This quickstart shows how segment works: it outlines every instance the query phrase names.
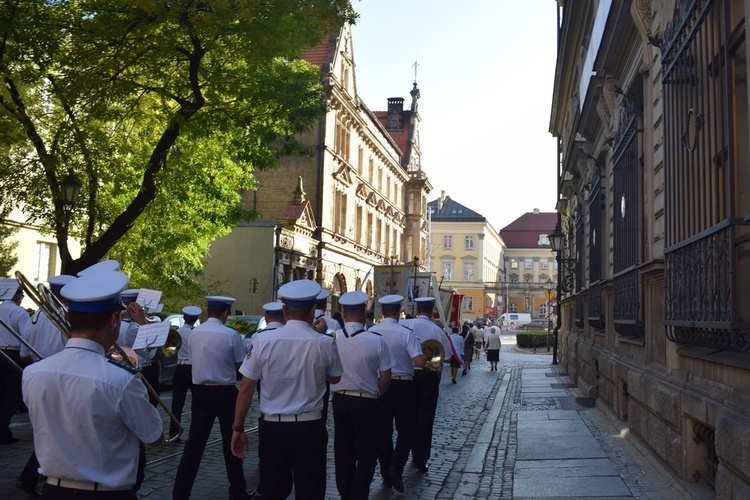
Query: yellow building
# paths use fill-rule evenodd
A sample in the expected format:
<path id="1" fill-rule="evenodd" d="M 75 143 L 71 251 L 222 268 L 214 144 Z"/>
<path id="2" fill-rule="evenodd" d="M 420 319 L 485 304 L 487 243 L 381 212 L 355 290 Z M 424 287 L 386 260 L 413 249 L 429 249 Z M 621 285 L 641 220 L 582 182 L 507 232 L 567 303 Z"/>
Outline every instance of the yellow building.
<path id="1" fill-rule="evenodd" d="M 472 320 L 495 314 L 495 307 L 501 296 L 494 285 L 501 279 L 504 248 L 504 242 L 485 217 L 452 199 L 442 191 L 440 198 L 428 203 L 430 223 L 430 252 L 428 270 L 434 273 L 441 284 L 441 288 L 453 289 L 463 296 L 460 312 L 460 322 Z M 486 284 L 490 284 L 495 288 L 487 289 Z"/>

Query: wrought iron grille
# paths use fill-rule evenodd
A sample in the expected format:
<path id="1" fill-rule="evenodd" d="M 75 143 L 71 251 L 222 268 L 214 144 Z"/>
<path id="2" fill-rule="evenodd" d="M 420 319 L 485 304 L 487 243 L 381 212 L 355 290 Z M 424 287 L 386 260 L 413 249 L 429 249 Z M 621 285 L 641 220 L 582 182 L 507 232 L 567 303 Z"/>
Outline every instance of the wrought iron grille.
<path id="1" fill-rule="evenodd" d="M 613 221 L 614 239 L 613 261 L 614 269 L 614 303 L 613 318 L 615 330 L 622 335 L 633 337 L 643 336 L 645 332 L 643 318 L 643 290 L 640 283 L 638 267 L 642 260 L 641 213 L 642 166 L 639 158 L 637 106 L 632 97 L 624 96 L 621 102 L 618 128 L 614 145 L 614 162 L 613 171 L 615 210 Z"/>
<path id="2" fill-rule="evenodd" d="M 603 300 L 604 293 L 602 285 L 599 283 L 590 286 L 588 294 L 588 322 L 594 329 L 600 331 L 605 329 L 604 298 Z"/>
<path id="3" fill-rule="evenodd" d="M 596 173 L 590 194 L 589 203 L 589 282 L 592 283 L 599 281 L 602 277 L 603 273 L 602 266 L 602 236 L 603 232 L 602 223 L 604 216 L 605 207 L 601 190 L 601 181 L 599 168 L 596 166 Z"/>
<path id="4" fill-rule="evenodd" d="M 585 259 L 585 229 L 584 218 L 581 214 L 580 205 L 579 206 L 579 215 L 576 220 L 575 225 L 575 268 L 575 288 L 576 292 L 580 292 L 584 287 Z"/>
<path id="5" fill-rule="evenodd" d="M 663 62 L 665 149 L 666 326 L 668 338 L 676 342 L 750 353 L 750 334 L 745 325 L 736 322 L 737 287 L 732 278 L 736 275 L 737 257 L 735 235 L 740 219 L 737 211 L 743 200 L 735 201 L 735 189 L 741 180 L 738 147 L 746 148 L 745 125 L 735 125 L 747 122 L 747 111 L 735 103 L 744 101 L 747 90 L 744 47 L 745 27 L 742 9 L 735 13 L 727 0 L 677 0 L 672 20 L 665 30 Z M 742 134 L 742 140 L 735 140 L 735 134 Z"/>
<path id="6" fill-rule="evenodd" d="M 577 295 L 575 299 L 575 323 L 578 328 L 581 329 L 584 327 L 584 299 L 581 295 Z"/>

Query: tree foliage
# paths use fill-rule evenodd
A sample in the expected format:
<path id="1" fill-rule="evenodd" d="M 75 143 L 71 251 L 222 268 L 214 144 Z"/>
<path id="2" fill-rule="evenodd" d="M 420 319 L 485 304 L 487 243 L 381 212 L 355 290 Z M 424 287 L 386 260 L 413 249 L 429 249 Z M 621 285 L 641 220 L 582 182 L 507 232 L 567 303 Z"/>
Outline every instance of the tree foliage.
<path id="1" fill-rule="evenodd" d="M 239 208 L 239 190 L 254 188 L 253 170 L 274 168 L 280 157 L 301 150 L 294 137 L 308 129 L 323 110 L 318 68 L 298 58 L 303 49 L 314 46 L 354 14 L 347 0 L 249 0 L 175 1 L 155 0 L 4 0 L 0 5 L 0 190 L 0 212 L 21 204 L 36 223 L 55 234 L 69 272 L 89 266 L 106 256 L 121 259 L 127 270 L 146 282 L 179 284 L 199 269 L 211 239 L 227 233 L 237 221 L 255 216 Z M 60 195 L 60 181 L 72 171 L 83 186 L 71 216 L 70 235 L 81 239 L 85 249 L 79 259 L 70 262 L 64 234 L 64 208 Z"/>

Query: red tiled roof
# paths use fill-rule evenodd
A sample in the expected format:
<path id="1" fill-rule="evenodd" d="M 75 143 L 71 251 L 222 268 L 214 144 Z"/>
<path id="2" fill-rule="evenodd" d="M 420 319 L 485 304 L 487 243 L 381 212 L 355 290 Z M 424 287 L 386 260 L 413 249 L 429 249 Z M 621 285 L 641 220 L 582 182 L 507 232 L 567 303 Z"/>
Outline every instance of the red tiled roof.
<path id="1" fill-rule="evenodd" d="M 317 66 L 322 69 L 323 65 L 329 62 L 332 45 L 335 39 L 335 36 L 330 36 L 323 39 L 319 45 L 303 52 L 303 53 L 301 58 Z"/>
<path id="2" fill-rule="evenodd" d="M 557 221 L 557 215 L 555 212 L 547 213 L 539 213 L 527 212 L 507 226 L 499 231 L 500 236 L 503 240 L 508 248 L 530 248 L 549 247 L 549 245 L 538 245 L 539 235 L 544 234 L 549 234 L 553 231 Z"/>
<path id="3" fill-rule="evenodd" d="M 310 201 L 306 200 L 299 205 L 293 205 L 290 200 L 282 210 L 279 216 L 279 220 L 297 220 L 301 217 Z"/>
<path id="4" fill-rule="evenodd" d="M 409 159 L 406 155 L 409 151 L 410 120 L 409 111 L 405 110 L 403 112 L 403 121 L 404 127 L 402 131 L 397 132 L 393 131 L 389 131 L 390 135 L 396 143 L 402 153 L 402 165 L 405 169 L 408 165 Z M 375 111 L 373 113 L 385 128 L 387 125 L 387 111 Z"/>

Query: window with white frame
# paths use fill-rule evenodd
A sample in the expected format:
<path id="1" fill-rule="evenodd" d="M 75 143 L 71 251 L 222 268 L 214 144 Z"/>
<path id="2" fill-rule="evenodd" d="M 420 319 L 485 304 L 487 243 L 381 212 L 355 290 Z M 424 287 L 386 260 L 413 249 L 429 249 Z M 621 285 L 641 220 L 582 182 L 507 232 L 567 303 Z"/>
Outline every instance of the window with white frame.
<path id="1" fill-rule="evenodd" d="M 453 235 L 451 234 L 446 234 L 444 235 L 443 236 L 443 245 L 444 249 L 448 250 L 452 250 L 453 248 Z"/>
<path id="2" fill-rule="evenodd" d="M 515 259 L 511 259 L 511 263 L 510 265 L 511 269 L 518 269 L 518 261 Z"/>
<path id="3" fill-rule="evenodd" d="M 511 303 L 509 307 L 511 313 L 517 313 L 518 311 L 518 307 L 516 303 Z"/>
<path id="4" fill-rule="evenodd" d="M 57 246 L 49 243 L 38 241 L 35 247 L 34 281 L 40 282 L 47 281 L 50 275 L 52 262 L 52 255 L 53 248 Z"/>
<path id="5" fill-rule="evenodd" d="M 539 313 L 540 317 L 546 317 L 547 313 L 547 310 L 546 303 L 542 303 L 539 307 Z"/>
<path id="6" fill-rule="evenodd" d="M 462 312 L 472 312 L 474 308 L 473 305 L 473 297 L 471 296 L 464 296 L 462 300 L 462 304 L 461 308 Z"/>
<path id="7" fill-rule="evenodd" d="M 539 269 L 542 270 L 547 270 L 548 268 L 548 260 L 546 259 L 541 259 L 539 262 Z"/>
<path id="8" fill-rule="evenodd" d="M 447 281 L 452 281 L 453 279 L 454 266 L 453 262 L 443 262 L 442 265 L 442 270 L 441 277 Z"/>
<path id="9" fill-rule="evenodd" d="M 529 270 L 533 268 L 533 259 L 531 258 L 526 258 L 524 261 L 524 268 L 527 270 Z"/>
<path id="10" fill-rule="evenodd" d="M 474 248 L 474 235 L 466 235 L 465 238 L 465 250 L 473 250 Z"/>
<path id="11" fill-rule="evenodd" d="M 474 262 L 463 262 L 463 282 L 474 282 L 475 278 L 475 267 Z"/>

